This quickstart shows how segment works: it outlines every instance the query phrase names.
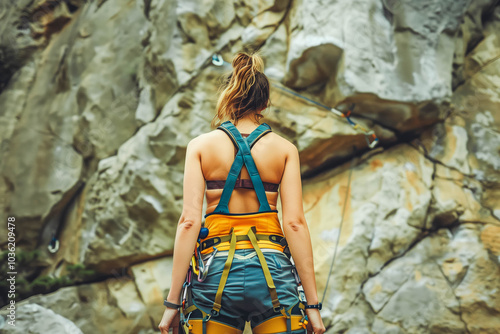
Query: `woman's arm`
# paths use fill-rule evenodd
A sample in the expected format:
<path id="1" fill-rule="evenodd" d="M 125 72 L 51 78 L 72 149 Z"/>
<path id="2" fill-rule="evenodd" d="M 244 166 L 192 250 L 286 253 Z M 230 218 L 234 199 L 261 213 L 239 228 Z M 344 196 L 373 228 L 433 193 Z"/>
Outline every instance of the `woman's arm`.
<path id="1" fill-rule="evenodd" d="M 302 197 L 302 185 L 301 181 L 299 156 L 297 148 L 292 144 L 287 157 L 280 188 L 280 192 L 282 207 L 283 230 L 300 279 L 302 283 L 308 304 L 316 304 L 319 302 L 317 294 L 314 268 L 312 247 L 310 235 L 304 215 Z"/>
<path id="2" fill-rule="evenodd" d="M 166 300 L 173 303 L 179 304 L 181 291 L 189 266 L 190 261 L 194 250 L 201 226 L 201 221 L 204 191 L 205 191 L 205 182 L 201 168 L 201 146 L 202 142 L 199 136 L 190 141 L 187 145 L 183 184 L 183 210 L 178 223 L 175 239 L 173 257 L 173 266 L 171 287 Z"/>
<path id="3" fill-rule="evenodd" d="M 307 304 L 318 304 L 319 300 L 317 294 L 313 260 L 313 255 L 311 241 L 307 223 L 305 219 L 303 209 L 299 154 L 297 149 L 292 143 L 285 163 L 285 168 L 281 182 L 281 190 L 280 194 L 282 203 L 283 225 L 284 233 L 299 276 L 306 296 Z M 321 318 L 320 313 L 318 309 L 305 309 L 309 320 L 307 327 L 307 333 L 323 334 L 326 330 Z"/>

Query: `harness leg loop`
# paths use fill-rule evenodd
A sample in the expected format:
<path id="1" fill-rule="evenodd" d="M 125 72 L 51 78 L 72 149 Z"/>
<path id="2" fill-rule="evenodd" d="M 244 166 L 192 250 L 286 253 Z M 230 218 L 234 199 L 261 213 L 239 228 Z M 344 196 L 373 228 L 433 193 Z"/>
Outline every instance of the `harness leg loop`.
<path id="1" fill-rule="evenodd" d="M 257 242 L 256 233 L 256 227 L 252 226 L 249 230 L 247 234 L 256 252 L 260 262 L 270 294 L 272 301 L 273 308 L 274 312 L 279 313 L 281 308 L 278 297 L 272 276 L 268 267 L 264 256 Z"/>
<path id="2" fill-rule="evenodd" d="M 232 226 L 231 231 L 231 236 L 230 247 L 221 278 L 214 302 L 213 307 L 211 311 L 211 316 L 218 316 L 221 308 L 221 303 L 223 291 L 226 283 L 232 263 L 233 258 L 235 253 L 236 245 L 236 234 L 234 233 L 234 229 Z"/>

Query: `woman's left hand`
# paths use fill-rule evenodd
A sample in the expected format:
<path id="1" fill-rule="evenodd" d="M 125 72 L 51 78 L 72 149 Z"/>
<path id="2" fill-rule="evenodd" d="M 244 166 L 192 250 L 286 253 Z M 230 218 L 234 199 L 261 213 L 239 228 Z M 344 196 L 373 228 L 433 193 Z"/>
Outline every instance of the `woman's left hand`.
<path id="1" fill-rule="evenodd" d="M 161 331 L 161 334 L 168 334 L 169 328 L 172 328 L 174 334 L 178 334 L 179 329 L 180 315 L 179 311 L 175 309 L 169 308 L 167 306 L 164 313 L 161 321 L 158 327 Z"/>

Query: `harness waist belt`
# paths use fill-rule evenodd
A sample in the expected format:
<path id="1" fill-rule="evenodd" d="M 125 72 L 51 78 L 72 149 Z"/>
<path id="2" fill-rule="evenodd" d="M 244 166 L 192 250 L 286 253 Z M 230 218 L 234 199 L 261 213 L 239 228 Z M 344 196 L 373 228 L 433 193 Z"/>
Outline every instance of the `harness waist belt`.
<path id="1" fill-rule="evenodd" d="M 245 259 L 249 259 L 257 255 L 256 251 L 254 250 L 255 251 L 249 253 L 246 255 L 235 254 L 234 257 L 241 260 Z M 266 248 L 262 248 L 261 251 L 264 253 L 272 252 L 279 253 L 283 253 L 283 252 L 279 250 Z M 229 251 L 221 251 L 214 255 L 216 257 L 227 257 Z M 211 254 L 206 254 L 201 257 L 204 261 L 208 259 L 213 255 Z"/>
<path id="2" fill-rule="evenodd" d="M 231 238 L 231 235 L 226 235 L 224 236 L 220 236 L 211 238 L 203 241 L 200 246 L 201 251 L 206 250 L 204 249 L 210 248 L 224 242 L 229 242 Z M 256 234 L 256 238 L 260 241 L 264 240 L 273 242 L 281 245 L 281 240 L 285 237 L 281 235 L 271 234 Z M 236 235 L 236 241 L 251 241 L 248 235 Z"/>
<path id="3" fill-rule="evenodd" d="M 256 229 L 255 236 L 257 240 L 259 247 L 276 249 L 282 251 L 285 249 L 285 240 L 277 212 L 264 212 L 260 213 L 235 215 L 213 214 L 207 217 L 205 221 L 204 226 L 209 229 L 209 233 L 205 238 L 200 240 L 199 245 L 201 254 L 207 254 L 214 251 L 214 245 L 218 251 L 222 251 L 229 250 L 231 235 L 230 231 L 232 227 L 236 238 L 236 249 L 254 249 L 247 233 L 252 226 Z"/>

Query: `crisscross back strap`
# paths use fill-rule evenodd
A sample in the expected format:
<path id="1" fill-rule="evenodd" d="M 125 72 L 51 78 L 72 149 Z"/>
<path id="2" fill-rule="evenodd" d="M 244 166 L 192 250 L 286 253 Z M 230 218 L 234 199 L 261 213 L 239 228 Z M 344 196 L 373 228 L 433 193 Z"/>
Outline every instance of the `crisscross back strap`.
<path id="1" fill-rule="evenodd" d="M 237 154 L 226 179 L 225 185 L 219 202 L 213 213 L 229 213 L 228 204 L 238 176 L 244 163 L 246 167 L 255 190 L 260 204 L 258 212 L 267 211 L 271 211 L 265 192 L 263 184 L 250 151 L 255 142 L 271 131 L 270 125 L 264 123 L 258 126 L 247 138 L 243 138 L 238 130 L 230 121 L 226 121 L 217 128 L 226 132 L 238 149 Z"/>

